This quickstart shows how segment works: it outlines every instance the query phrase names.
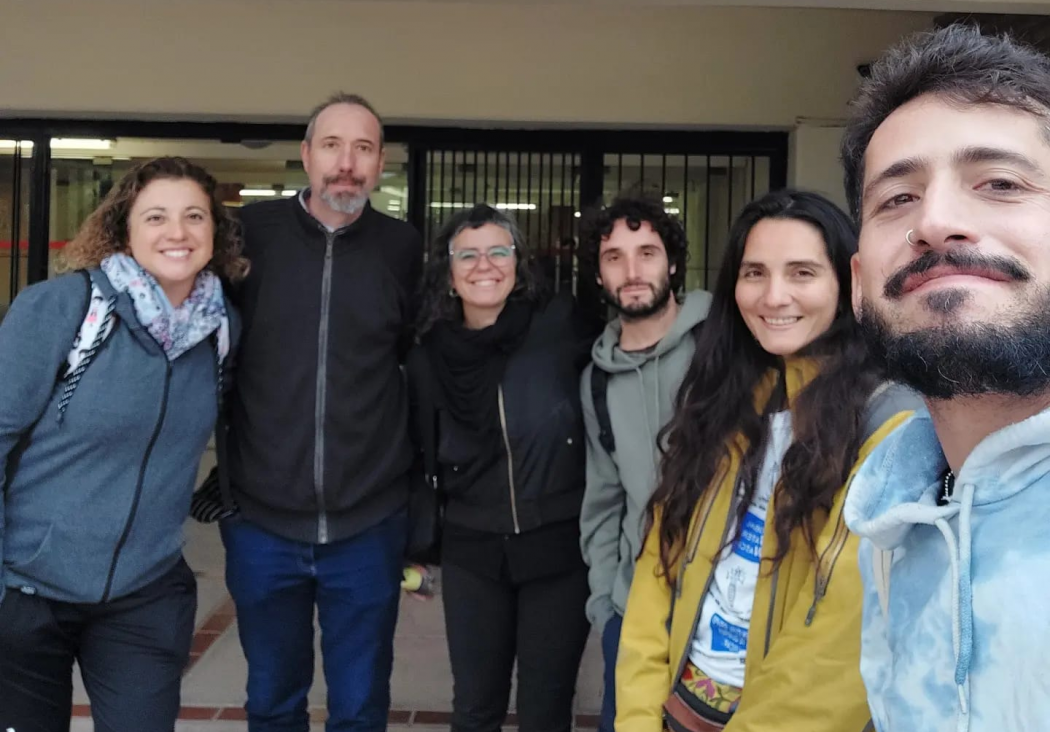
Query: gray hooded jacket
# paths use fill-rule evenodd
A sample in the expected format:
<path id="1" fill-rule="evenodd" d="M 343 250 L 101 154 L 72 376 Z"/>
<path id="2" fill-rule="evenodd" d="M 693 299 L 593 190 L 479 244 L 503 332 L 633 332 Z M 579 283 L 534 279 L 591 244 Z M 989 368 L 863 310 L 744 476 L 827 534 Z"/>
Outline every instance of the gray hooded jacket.
<path id="1" fill-rule="evenodd" d="M 644 509 L 657 482 L 659 457 L 656 440 L 660 430 L 671 418 L 676 394 L 693 356 L 695 343 L 690 331 L 707 316 L 711 301 L 710 293 L 698 290 L 688 293 L 669 332 L 650 351 L 627 353 L 619 348 L 621 325 L 618 318 L 609 323 L 592 350 L 593 363 L 582 373 L 581 392 L 587 442 L 587 484 L 581 512 L 581 549 L 588 567 L 591 595 L 587 604 L 587 616 L 596 627 L 603 628 L 614 612 L 623 615 L 637 557 L 643 540 Z M 607 400 L 616 452 L 611 456 L 600 444 L 591 387 L 591 372 L 596 366 L 609 373 Z"/>

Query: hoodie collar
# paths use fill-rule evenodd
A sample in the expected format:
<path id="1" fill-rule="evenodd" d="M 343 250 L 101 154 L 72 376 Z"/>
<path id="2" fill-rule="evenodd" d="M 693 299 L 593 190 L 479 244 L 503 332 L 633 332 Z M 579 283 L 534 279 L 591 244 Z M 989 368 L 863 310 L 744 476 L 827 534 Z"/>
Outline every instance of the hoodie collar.
<path id="1" fill-rule="evenodd" d="M 755 409 L 759 412 L 763 411 L 775 388 L 783 377 L 789 409 L 800 394 L 820 372 L 820 364 L 816 359 L 801 357 L 790 357 L 782 360 L 780 368 L 770 369 L 758 383 L 754 390 L 755 398 Z"/>
<path id="2" fill-rule="evenodd" d="M 946 506 L 936 505 L 936 496 L 946 461 L 927 409 L 916 413 L 876 448 L 854 476 L 843 515 L 850 530 L 870 540 L 877 550 L 892 551 L 902 545 L 914 525 L 934 526 L 943 537 L 951 573 L 952 596 L 950 610 L 955 663 L 954 676 L 959 699 L 959 730 L 969 730 L 970 675 L 973 658 L 972 510 L 1013 497 L 1035 483 L 1044 482 L 1050 470 L 1050 444 L 1045 437 L 1050 426 L 1050 409 L 989 435 L 972 451 L 956 476 L 956 491 Z"/>
<path id="3" fill-rule="evenodd" d="M 675 349 L 694 327 L 705 319 L 709 311 L 712 297 L 710 293 L 702 290 L 695 290 L 688 293 L 682 302 L 674 322 L 668 332 L 653 348 L 638 352 L 625 352 L 619 347 L 622 325 L 620 318 L 614 318 L 608 323 L 592 349 L 592 357 L 596 365 L 608 373 L 617 373 L 635 370 L 651 359 L 655 359 Z"/>
<path id="4" fill-rule="evenodd" d="M 900 544 L 912 524 L 929 522 L 952 513 L 951 506 L 936 506 L 936 497 L 947 463 L 928 411 L 924 408 L 914 414 L 876 448 L 858 471 L 852 483 L 845 511 L 846 520 L 854 531 L 870 539 L 882 549 L 891 549 Z M 1009 498 L 1050 474 L 1050 408 L 1021 422 L 1010 425 L 988 436 L 977 445 L 956 475 L 956 486 L 974 485 L 973 505 L 979 507 Z"/>

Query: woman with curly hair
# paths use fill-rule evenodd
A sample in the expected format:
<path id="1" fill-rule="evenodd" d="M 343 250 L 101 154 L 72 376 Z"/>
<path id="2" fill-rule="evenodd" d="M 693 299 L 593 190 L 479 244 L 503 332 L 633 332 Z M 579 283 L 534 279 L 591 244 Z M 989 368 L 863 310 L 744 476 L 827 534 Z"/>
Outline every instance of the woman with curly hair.
<path id="1" fill-rule="evenodd" d="M 852 465 L 919 402 L 904 388 L 884 386 L 863 344 L 851 304 L 850 260 L 857 250 L 856 232 L 845 213 L 817 194 L 787 190 L 771 193 L 746 206 L 733 226 L 713 294 L 711 310 L 698 335 L 695 353 L 677 396 L 675 416 L 662 433 L 663 457 L 660 480 L 647 508 L 648 535 L 628 595 L 617 668 L 617 732 L 709 732 L 723 728 L 729 732 L 861 732 L 870 718 L 859 670 L 861 593 L 856 540 L 845 528 L 841 515 Z"/>
<path id="2" fill-rule="evenodd" d="M 170 732 L 178 715 L 180 678 L 188 659 L 196 610 L 196 581 L 182 557 L 182 525 L 187 517 L 198 466 L 220 410 L 224 371 L 238 337 L 238 323 L 219 278 L 239 279 L 247 271 L 236 224 L 218 198 L 215 180 L 203 169 L 181 158 L 159 158 L 136 167 L 116 185 L 66 250 L 67 264 L 78 271 L 27 288 L 16 298 L 0 330 L 0 728 L 47 732 L 69 729 L 72 664 L 79 663 L 97 731 Z"/>

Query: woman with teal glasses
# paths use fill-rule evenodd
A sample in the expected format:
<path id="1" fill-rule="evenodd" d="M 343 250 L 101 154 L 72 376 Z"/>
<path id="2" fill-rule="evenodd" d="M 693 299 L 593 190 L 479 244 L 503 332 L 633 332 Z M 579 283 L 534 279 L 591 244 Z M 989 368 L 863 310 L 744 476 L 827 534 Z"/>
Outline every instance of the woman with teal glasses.
<path id="1" fill-rule="evenodd" d="M 532 275 L 526 244 L 513 220 L 493 207 L 481 204 L 453 216 L 436 235 L 425 270 L 417 345 L 407 360 L 414 427 L 421 450 L 420 463 L 434 467 L 445 505 L 441 550 L 443 598 L 454 687 L 452 732 L 495 732 L 505 723 L 514 661 L 518 664 L 517 714 L 521 732 L 570 730 L 577 671 L 590 627 L 583 611 L 588 594 L 587 571 L 580 554 L 578 518 L 585 484 L 585 461 L 579 379 L 596 333 L 578 317 L 571 296 L 548 297 Z"/>

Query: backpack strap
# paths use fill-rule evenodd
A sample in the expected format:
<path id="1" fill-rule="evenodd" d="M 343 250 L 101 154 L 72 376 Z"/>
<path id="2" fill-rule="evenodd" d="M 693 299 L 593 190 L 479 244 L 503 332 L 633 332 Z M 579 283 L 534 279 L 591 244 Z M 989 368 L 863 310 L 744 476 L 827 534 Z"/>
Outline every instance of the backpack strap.
<path id="1" fill-rule="evenodd" d="M 862 447 L 891 417 L 900 412 L 911 408 L 920 404 L 922 399 L 902 385 L 891 382 L 882 382 L 873 392 L 868 400 L 861 442 Z M 883 550 L 873 547 L 872 562 L 873 578 L 883 616 L 887 617 L 889 605 L 891 568 L 893 561 L 893 550 Z"/>
<path id="2" fill-rule="evenodd" d="M 194 492 L 191 500 L 190 515 L 199 522 L 205 524 L 229 518 L 237 513 L 239 509 L 233 497 L 229 477 L 228 437 L 229 427 L 226 406 L 226 361 L 221 357 L 218 345 L 218 333 L 214 332 L 209 339 L 212 345 L 216 361 L 216 400 L 217 408 L 214 434 L 215 438 L 216 464 L 198 489 Z"/>
<path id="3" fill-rule="evenodd" d="M 228 463 L 228 436 L 229 426 L 226 413 L 225 384 L 225 360 L 219 355 L 218 338 L 217 332 L 212 334 L 211 338 L 215 353 L 217 365 L 217 414 L 215 431 L 216 445 L 216 461 L 219 489 L 223 513 L 219 518 L 224 518 L 236 512 L 237 508 L 232 496 L 232 491 L 230 485 Z"/>
<path id="4" fill-rule="evenodd" d="M 607 398 L 609 374 L 595 364 L 592 366 L 590 383 L 592 399 L 599 430 L 598 439 L 603 448 L 611 455 L 615 453 L 615 440 L 612 428 Z"/>
<path id="5" fill-rule="evenodd" d="M 114 315 L 116 298 L 109 298 L 106 303 L 106 307 L 101 316 L 101 321 L 93 342 L 84 351 L 80 361 L 74 370 L 64 377 L 60 375 L 59 380 L 63 382 L 62 393 L 59 401 L 57 420 L 60 425 L 63 421 L 65 413 L 73 395 L 82 377 L 103 343 L 109 332 L 109 324 Z M 83 320 L 87 318 L 90 311 L 92 298 L 93 286 L 89 272 L 85 270 L 78 270 L 85 281 L 86 287 L 86 295 Z"/>

